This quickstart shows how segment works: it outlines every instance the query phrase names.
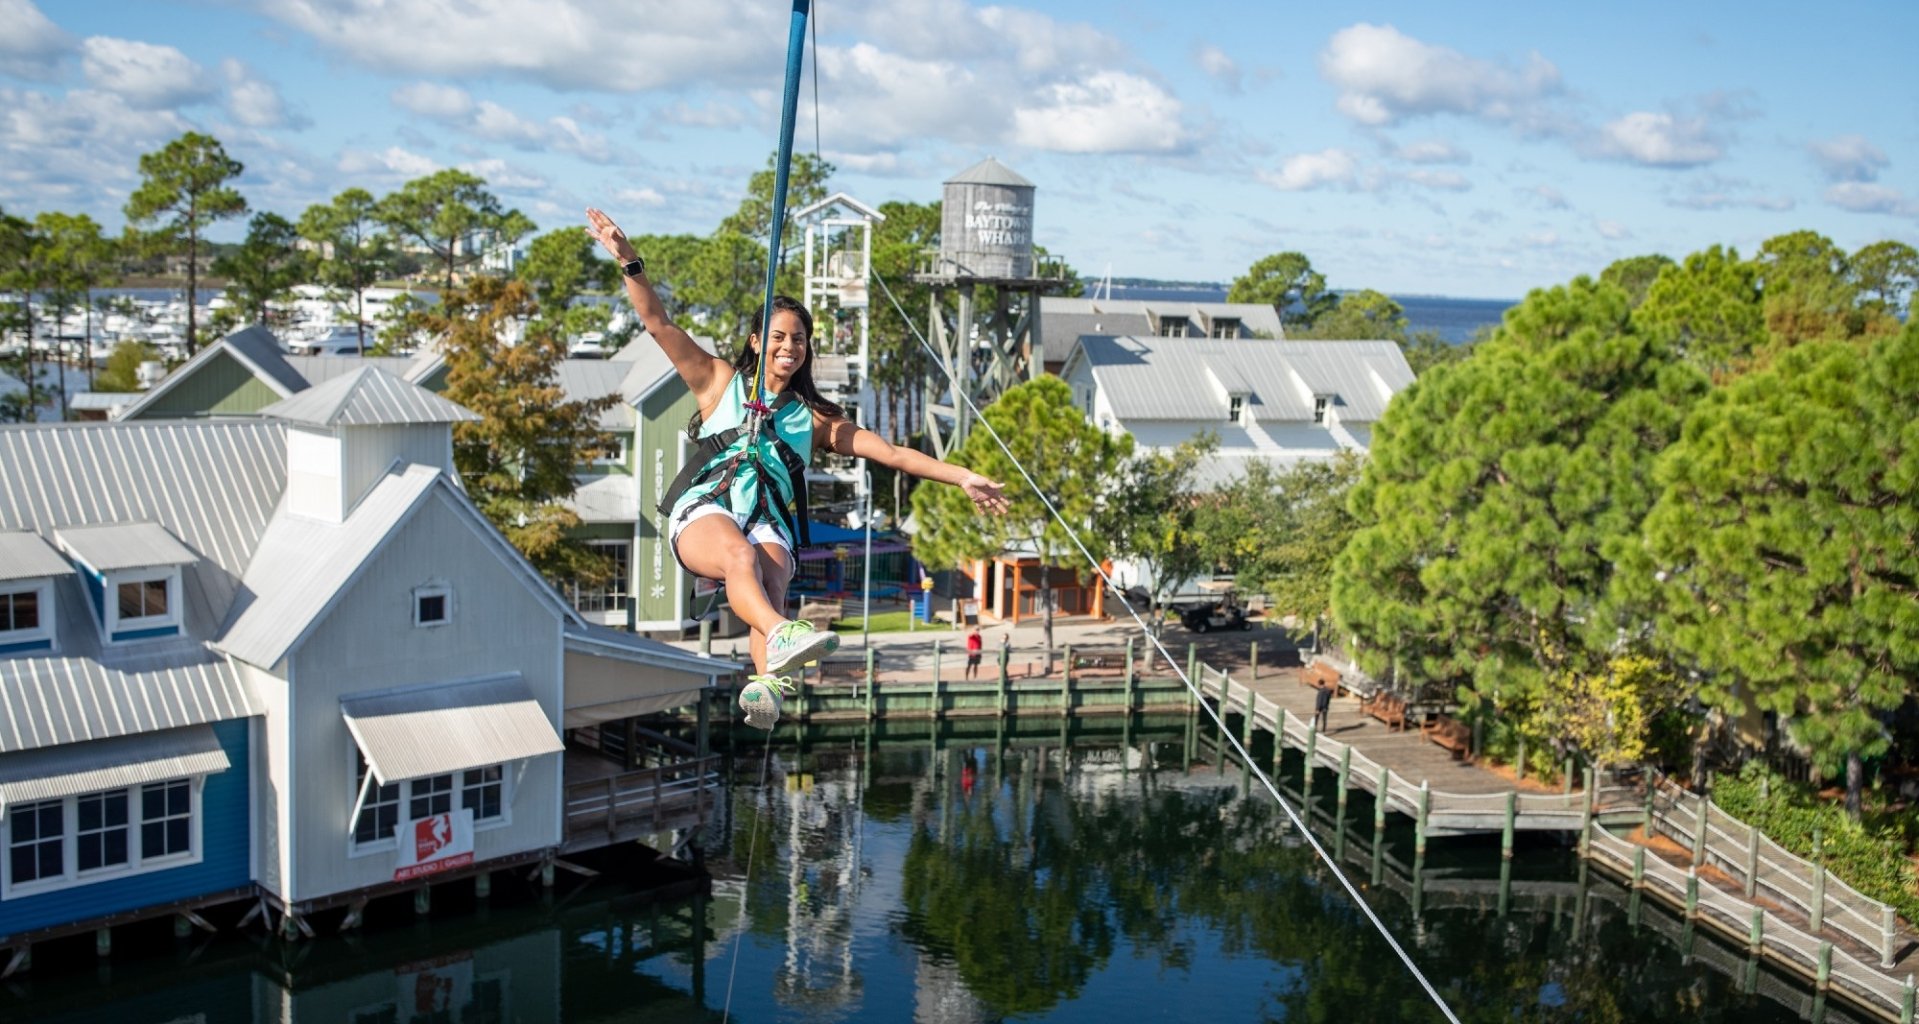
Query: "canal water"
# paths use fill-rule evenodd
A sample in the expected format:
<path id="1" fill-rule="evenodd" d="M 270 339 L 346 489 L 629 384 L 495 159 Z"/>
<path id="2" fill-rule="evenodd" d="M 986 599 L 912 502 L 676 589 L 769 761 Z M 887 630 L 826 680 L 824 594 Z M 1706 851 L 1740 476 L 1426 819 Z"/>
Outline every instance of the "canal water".
<path id="1" fill-rule="evenodd" d="M 87 949 L 49 950 L 28 974 L 0 984 L 0 1020 L 55 1024 L 232 1021 L 379 1024 L 576 1021 L 927 1022 L 1052 1021 L 1343 1022 L 1443 1020 L 1343 889 L 1242 766 L 1214 761 L 1214 746 L 1177 719 L 1112 726 L 1108 735 L 966 737 L 917 729 L 782 732 L 770 748 L 747 746 L 732 759 L 736 785 L 702 842 L 712 888 L 661 900 L 613 872 L 591 881 L 564 874 L 553 892 L 500 882 L 490 905 L 475 906 L 448 884 L 427 919 L 390 906 L 359 933 L 337 936 L 323 918 L 319 940 L 287 945 L 252 932 L 178 941 L 164 927 L 141 932 L 98 966 Z M 1463 1021 L 1843 1021 L 1863 1018 L 1820 999 L 1599 874 L 1584 874 L 1569 848 L 1534 844 L 1503 866 L 1496 843 L 1437 839 L 1421 864 L 1401 822 L 1374 836 L 1370 803 L 1356 793 L 1342 829 L 1334 823 L 1331 779 L 1322 774 L 1315 794 L 1320 838 Z M 1298 789 L 1298 764 L 1289 756 L 1283 785 Z"/>

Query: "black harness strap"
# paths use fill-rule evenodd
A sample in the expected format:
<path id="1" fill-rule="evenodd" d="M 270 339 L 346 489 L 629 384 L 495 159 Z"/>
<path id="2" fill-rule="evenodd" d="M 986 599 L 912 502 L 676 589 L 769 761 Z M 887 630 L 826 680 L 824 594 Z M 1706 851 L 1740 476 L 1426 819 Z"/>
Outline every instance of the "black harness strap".
<path id="1" fill-rule="evenodd" d="M 679 500 L 691 489 L 718 477 L 718 484 L 687 507 L 688 512 L 704 504 L 724 502 L 744 462 L 756 454 L 751 443 L 723 462 L 715 461 L 748 431 L 750 425 L 742 424 L 699 439 L 693 458 L 688 460 L 662 497 L 657 511 L 670 517 Z M 784 527 L 789 538 L 796 538 L 798 548 L 810 547 L 809 514 L 805 476 L 807 462 L 775 431 L 769 431 L 770 441 L 792 483 L 792 508 L 770 496 L 777 489 L 775 481 L 764 477 L 747 525 L 759 520 Z M 779 415 L 794 399 L 790 392 L 780 396 L 773 408 L 773 416 Z"/>

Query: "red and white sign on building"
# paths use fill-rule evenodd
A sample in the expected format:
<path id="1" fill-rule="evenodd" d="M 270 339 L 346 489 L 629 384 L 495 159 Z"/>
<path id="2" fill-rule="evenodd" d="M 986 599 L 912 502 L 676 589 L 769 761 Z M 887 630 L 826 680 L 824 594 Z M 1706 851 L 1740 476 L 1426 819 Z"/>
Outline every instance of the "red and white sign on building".
<path id="1" fill-rule="evenodd" d="M 473 814 L 471 808 L 461 808 L 453 811 L 412 820 L 403 824 L 399 832 L 398 861 L 394 881 L 407 881 L 467 866 L 473 862 L 474 841 Z"/>

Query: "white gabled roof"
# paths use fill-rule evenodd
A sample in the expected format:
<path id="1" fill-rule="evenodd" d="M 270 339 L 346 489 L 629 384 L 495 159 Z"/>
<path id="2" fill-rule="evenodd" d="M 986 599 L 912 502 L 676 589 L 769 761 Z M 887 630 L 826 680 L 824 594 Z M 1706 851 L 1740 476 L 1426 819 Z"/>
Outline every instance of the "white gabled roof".
<path id="1" fill-rule="evenodd" d="M 364 366 L 264 408 L 260 414 L 294 423 L 324 427 L 473 422 L 481 418 L 465 408 L 376 367 Z"/>
<path id="2" fill-rule="evenodd" d="M 58 527 L 55 532 L 57 539 L 86 565 L 100 573 L 165 566 L 188 565 L 198 561 L 198 556 L 183 545 L 163 527 L 153 522 L 129 522 L 80 527 Z"/>
<path id="3" fill-rule="evenodd" d="M 213 643 L 215 649 L 262 668 L 274 667 L 306 638 L 378 553 L 424 503 L 437 493 L 469 519 L 482 543 L 492 548 L 567 624 L 579 623 L 578 615 L 482 515 L 460 488 L 436 468 L 409 464 L 377 483 L 343 523 L 336 524 L 277 514 L 245 574 L 243 596 L 236 600 L 226 628 Z"/>
<path id="4" fill-rule="evenodd" d="M 1115 417 L 1123 422 L 1145 420 L 1225 420 L 1228 410 L 1227 395 L 1220 390 L 1249 395 L 1248 404 L 1261 422 L 1311 422 L 1314 395 L 1330 397 L 1342 421 L 1357 423 L 1377 422 L 1393 395 L 1413 383 L 1413 374 L 1397 344 L 1389 341 L 1294 341 L 1290 340 L 1130 337 L 1084 336 L 1067 361 L 1067 370 L 1085 361 Z"/>
<path id="5" fill-rule="evenodd" d="M 281 343 L 268 329 L 256 324 L 239 330 L 202 349 L 192 358 L 169 374 L 148 391 L 119 406 L 114 414 L 117 419 L 133 419 L 164 395 L 195 375 L 208 363 L 223 356 L 233 358 L 284 399 L 307 388 L 309 382 L 288 364 Z"/>
<path id="6" fill-rule="evenodd" d="M 68 575 L 76 571 L 56 550 L 37 534 L 24 531 L 0 532 L 0 582 Z"/>
<path id="7" fill-rule="evenodd" d="M 791 215 L 794 220 L 804 220 L 816 213 L 840 205 L 850 208 L 866 219 L 876 222 L 885 221 L 885 215 L 878 210 L 842 192 L 835 193 L 801 209 Z"/>

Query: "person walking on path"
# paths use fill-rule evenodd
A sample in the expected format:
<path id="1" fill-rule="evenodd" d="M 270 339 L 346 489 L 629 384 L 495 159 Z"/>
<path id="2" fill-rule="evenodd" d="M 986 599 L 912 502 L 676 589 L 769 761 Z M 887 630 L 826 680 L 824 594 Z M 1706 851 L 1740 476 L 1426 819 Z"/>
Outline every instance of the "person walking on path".
<path id="1" fill-rule="evenodd" d="M 983 639 L 979 627 L 973 626 L 966 639 L 966 648 L 967 656 L 965 674 L 966 679 L 971 680 L 977 677 L 983 653 Z"/>
<path id="2" fill-rule="evenodd" d="M 1316 731 L 1325 732 L 1329 722 L 1330 709 L 1336 686 L 1323 680 L 1318 683 L 1314 706 L 1315 714 L 1314 722 Z"/>
<path id="3" fill-rule="evenodd" d="M 588 208 L 589 233 L 621 264 L 627 295 L 644 326 L 698 402 L 698 419 L 688 426 L 699 446 L 661 504 L 669 518 L 668 541 L 675 558 L 692 575 L 724 582 L 730 607 L 751 629 L 751 653 L 756 669 L 738 699 L 749 726 L 769 730 L 779 719 L 783 697 L 795 695 L 798 687 L 783 671 L 818 661 L 838 647 L 838 636 L 782 613 L 796 550 L 807 542 L 805 471 L 816 448 L 870 461 L 910 475 L 961 487 L 980 513 L 1002 515 L 1009 505 L 999 482 L 908 448 L 897 447 L 846 418 L 843 409 L 819 394 L 811 373 L 812 316 L 803 305 L 787 296 L 775 296 L 766 324 L 757 322 L 732 363 L 707 352 L 673 321 L 645 273 L 645 263 L 618 225 L 601 210 Z"/>

